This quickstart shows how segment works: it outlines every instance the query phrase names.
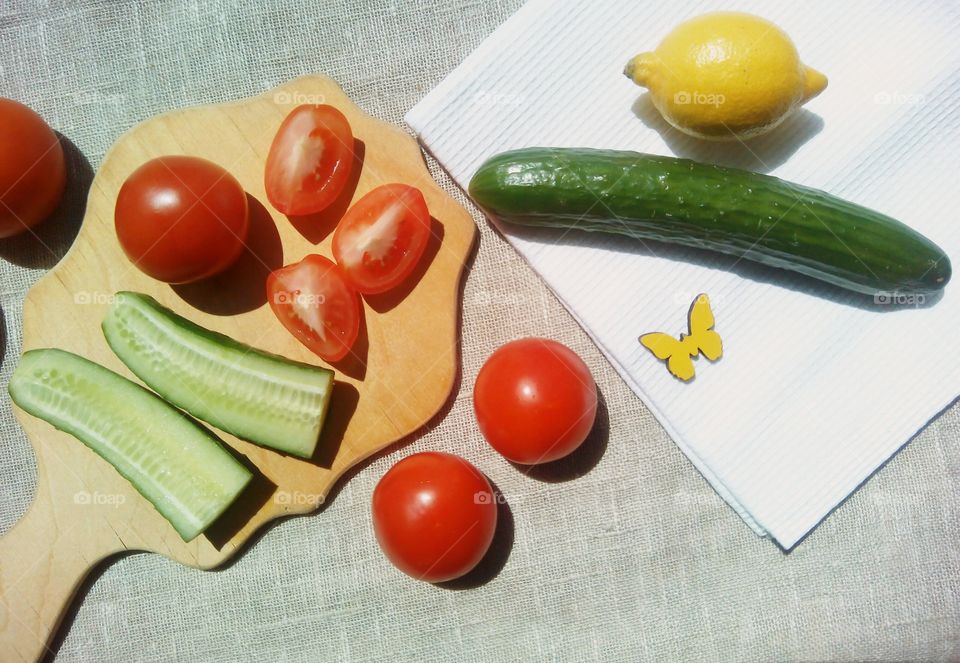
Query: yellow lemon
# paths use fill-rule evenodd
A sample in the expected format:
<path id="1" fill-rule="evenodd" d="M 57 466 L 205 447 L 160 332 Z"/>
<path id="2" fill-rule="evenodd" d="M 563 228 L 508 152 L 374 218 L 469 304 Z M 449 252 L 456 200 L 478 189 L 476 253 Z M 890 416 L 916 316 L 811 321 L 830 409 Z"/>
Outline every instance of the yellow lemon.
<path id="1" fill-rule="evenodd" d="M 666 120 L 681 131 L 697 137 L 717 140 L 752 137 L 773 129 L 798 107 L 824 90 L 828 81 L 823 74 L 801 63 L 795 45 L 786 33 L 769 21 L 749 14 L 736 12 L 717 12 L 696 17 L 677 26 L 654 51 L 638 54 L 627 63 L 624 73 L 636 83 L 649 89 L 653 103 Z"/>

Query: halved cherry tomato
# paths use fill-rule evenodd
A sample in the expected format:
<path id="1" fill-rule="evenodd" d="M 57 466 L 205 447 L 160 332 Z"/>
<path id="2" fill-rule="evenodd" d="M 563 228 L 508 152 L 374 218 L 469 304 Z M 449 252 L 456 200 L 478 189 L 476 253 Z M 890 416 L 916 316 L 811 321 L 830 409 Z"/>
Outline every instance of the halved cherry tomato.
<path id="1" fill-rule="evenodd" d="M 152 278 L 171 283 L 188 283 L 208 277 L 225 270 L 242 254 L 249 226 L 247 197 L 243 187 L 230 173 L 215 163 L 196 157 L 179 155 L 154 158 L 136 169 L 121 186 L 115 208 L 115 227 L 121 247 L 133 263 Z"/>
<path id="2" fill-rule="evenodd" d="M 555 341 L 539 338 L 526 338 L 507 343 L 493 353 L 481 369 L 474 388 L 474 406 L 480 430 L 489 443 L 507 459 L 520 464 L 539 464 L 559 459 L 573 452 L 585 441 L 593 426 L 596 415 L 598 400 L 596 385 L 586 364 L 570 349 Z"/>
<path id="3" fill-rule="evenodd" d="M 371 294 L 383 292 L 400 284 L 413 270 L 422 255 L 429 240 L 431 220 L 424 197 L 418 189 L 404 184 L 387 184 L 372 190 L 350 208 L 336 229 L 333 239 L 333 254 L 353 285 L 362 293 Z"/>
<path id="4" fill-rule="evenodd" d="M 9 99 L 0 98 L 0 238 L 10 237 L 26 230 L 48 217 L 58 205 L 64 190 L 66 178 L 64 153 L 58 137 L 39 115 L 23 104 Z"/>
<path id="5" fill-rule="evenodd" d="M 442 582 L 465 575 L 480 562 L 489 548 L 495 533 L 497 521 L 497 504 L 491 485 L 483 474 L 463 458 L 440 452 L 422 452 L 400 460 L 381 479 L 374 490 L 372 504 L 374 530 L 379 546 L 398 569 L 415 578 L 429 582 Z"/>
<path id="6" fill-rule="evenodd" d="M 349 285 L 339 267 L 327 258 L 317 255 L 309 255 L 301 261 L 284 267 L 271 273 L 267 280 L 268 301 L 278 319 L 295 337 L 312 351 L 327 361 L 336 361 L 344 357 L 352 347 L 358 335 L 360 315 L 359 296 Z"/>
<path id="7" fill-rule="evenodd" d="M 320 212 L 335 201 L 348 182 L 354 159 L 354 140 L 349 122 L 340 111 L 330 105 L 303 105 L 294 109 L 282 123 L 273 141 L 266 161 L 265 186 L 268 199 L 277 210 L 288 215 L 305 215 Z"/>

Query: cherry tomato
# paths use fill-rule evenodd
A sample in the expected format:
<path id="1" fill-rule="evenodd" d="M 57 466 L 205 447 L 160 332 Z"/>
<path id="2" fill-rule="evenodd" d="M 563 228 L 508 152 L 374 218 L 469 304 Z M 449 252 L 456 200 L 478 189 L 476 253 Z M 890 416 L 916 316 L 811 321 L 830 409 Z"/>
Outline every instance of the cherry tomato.
<path id="1" fill-rule="evenodd" d="M 485 476 L 466 460 L 450 454 L 437 452 L 423 452 L 408 457 L 396 463 L 383 477 L 374 490 L 372 504 L 374 530 L 378 543 L 388 558 L 398 569 L 415 578 L 429 582 L 442 582 L 460 577 L 474 568 L 485 555 L 494 536 L 497 520 L 497 509 L 492 488 Z"/>
<path id="2" fill-rule="evenodd" d="M 359 331 L 360 311 L 359 297 L 346 280 L 341 269 L 327 258 L 317 255 L 308 255 L 302 261 L 286 266 L 271 273 L 267 281 L 268 301 L 278 319 L 298 340 L 319 356 L 328 361 L 336 361 L 344 357 L 354 344 Z"/>
<path id="3" fill-rule="evenodd" d="M 348 182 L 354 159 L 354 140 L 349 122 L 340 111 L 330 105 L 303 105 L 294 109 L 282 123 L 274 139 L 267 158 L 265 172 L 265 186 L 268 199 L 277 210 L 287 215 L 305 215 L 320 212 L 335 201 Z"/>
<path id="4" fill-rule="evenodd" d="M 153 278 L 170 283 L 188 283 L 214 275 L 229 267 L 243 252 L 249 226 L 247 198 L 243 188 L 235 178 L 218 165 L 200 158 L 187 156 L 163 156 L 146 162 L 129 176 L 119 191 L 115 212 L 115 227 L 122 248 L 135 265 Z"/>
<path id="5" fill-rule="evenodd" d="M 387 184 L 372 190 L 350 208 L 336 229 L 333 239 L 333 253 L 349 279 L 360 292 L 370 294 L 383 292 L 396 286 L 409 276 L 422 256 L 429 239 L 431 220 L 424 197 L 418 189 L 402 184 Z"/>
<path id="6" fill-rule="evenodd" d="M 62 197 L 66 180 L 64 153 L 58 137 L 40 116 L 24 105 L 10 99 L 0 98 L 0 238 L 10 237 L 24 231 L 42 221 L 52 213 Z"/>
<path id="7" fill-rule="evenodd" d="M 528 338 L 507 343 L 492 354 L 480 371 L 474 388 L 474 408 L 481 431 L 490 444 L 507 459 L 520 464 L 537 464 L 552 461 L 568 455 L 581 445 L 592 428 L 597 408 L 597 389 L 589 369 L 573 351 L 558 342 L 540 338 Z"/>

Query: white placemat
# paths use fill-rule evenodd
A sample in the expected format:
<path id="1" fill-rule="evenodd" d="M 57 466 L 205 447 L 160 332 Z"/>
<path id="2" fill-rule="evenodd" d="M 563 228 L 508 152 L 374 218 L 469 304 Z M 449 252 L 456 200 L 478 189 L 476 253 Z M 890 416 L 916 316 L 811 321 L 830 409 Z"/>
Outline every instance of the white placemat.
<path id="1" fill-rule="evenodd" d="M 670 154 L 757 170 L 819 188 L 894 216 L 927 235 L 953 256 L 960 256 L 960 194 L 956 186 L 957 155 L 960 150 L 960 14 L 947 3 L 814 2 L 774 6 L 759 1 L 638 4 L 627 0 L 573 3 L 531 0 L 405 116 L 426 146 L 464 188 L 484 159 L 504 150 L 529 146 L 582 146 Z M 957 283 L 949 285 L 941 299 L 918 306 L 894 306 L 820 287 L 815 283 L 725 257 L 588 234 L 522 231 L 499 224 L 507 238 L 544 279 L 713 486 L 755 530 L 790 549 L 958 394 L 960 302 Z M 703 144 L 666 127 L 640 89 L 620 74 L 625 61 L 637 52 L 652 49 L 673 26 L 692 15 L 719 9 L 751 11 L 775 21 L 793 37 L 804 61 L 828 75 L 830 87 L 775 133 L 744 145 Z M 687 308 L 698 292 L 709 293 L 726 353 L 716 365 L 699 360 L 695 382 L 677 382 L 636 339 L 647 331 L 685 332 Z"/>

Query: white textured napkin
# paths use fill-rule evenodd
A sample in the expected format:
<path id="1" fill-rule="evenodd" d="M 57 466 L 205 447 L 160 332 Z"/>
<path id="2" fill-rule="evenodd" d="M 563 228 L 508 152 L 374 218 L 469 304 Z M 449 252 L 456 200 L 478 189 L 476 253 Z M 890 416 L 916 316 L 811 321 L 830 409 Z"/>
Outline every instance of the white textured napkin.
<path id="1" fill-rule="evenodd" d="M 529 146 L 575 146 L 622 149 L 681 156 L 756 170 L 822 189 L 896 217 L 935 240 L 960 266 L 960 156 L 960 11 L 949 2 L 739 2 L 638 3 L 633 0 L 574 2 L 532 0 L 488 39 L 405 117 L 425 145 L 464 188 L 484 159 L 504 150 Z M 726 257 L 591 234 L 520 230 L 498 222 L 505 236 L 541 275 L 712 485 L 759 534 L 767 534 L 788 550 L 960 393 L 960 276 L 934 304 L 919 308 L 881 305 Z M 620 73 L 629 56 L 653 48 L 677 22 L 718 8 L 750 11 L 775 21 L 794 38 L 804 62 L 824 72 L 831 82 L 825 92 L 775 133 L 747 144 L 704 144 L 666 128 L 637 87 Z M 699 292 L 709 293 L 724 342 L 724 357 L 714 365 L 700 357 L 694 382 L 681 384 L 636 340 L 642 332 L 686 332 L 686 310 Z"/>

